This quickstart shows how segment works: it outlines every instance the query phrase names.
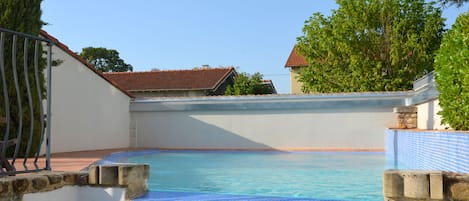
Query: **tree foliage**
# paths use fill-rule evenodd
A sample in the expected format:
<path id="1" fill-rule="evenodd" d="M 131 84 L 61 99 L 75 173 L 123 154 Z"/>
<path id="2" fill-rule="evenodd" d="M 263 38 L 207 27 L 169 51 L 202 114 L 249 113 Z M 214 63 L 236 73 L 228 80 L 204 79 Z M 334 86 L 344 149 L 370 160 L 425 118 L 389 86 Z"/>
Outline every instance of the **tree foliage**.
<path id="1" fill-rule="evenodd" d="M 264 94 L 272 94 L 272 93 L 271 89 L 267 86 L 263 84 L 263 75 L 257 72 L 256 74 L 250 75 L 246 73 L 242 73 L 238 74 L 239 75 L 235 77 L 234 82 L 232 86 L 228 86 L 225 92 L 225 95 L 244 95 L 257 94 L 255 95 Z"/>
<path id="2" fill-rule="evenodd" d="M 39 108 L 42 104 L 39 95 L 45 98 L 44 94 L 40 94 L 34 89 L 39 88 L 44 92 L 44 77 L 43 72 L 45 68 L 45 59 L 40 57 L 38 66 L 39 80 L 37 86 L 34 74 L 34 41 L 30 40 L 26 46 L 28 54 L 24 56 L 24 38 L 18 36 L 16 50 L 13 46 L 13 38 L 12 34 L 5 34 L 3 49 L 4 61 L 5 85 L 0 81 L 0 116 L 7 117 L 6 110 L 8 105 L 10 113 L 10 121 L 5 124 L 0 124 L 0 140 L 6 140 L 7 133 L 10 139 L 17 138 L 18 152 L 18 156 L 31 156 L 39 151 L 42 127 L 39 119 L 41 115 Z M 41 0 L 2 0 L 0 3 L 0 27 L 36 36 L 38 36 L 43 23 L 40 18 L 41 16 Z M 29 78 L 31 97 L 29 97 L 27 92 L 28 88 L 25 82 L 25 77 Z M 7 155 L 12 156 L 16 146 L 12 146 L 7 151 Z M 15 87 L 14 76 L 14 71 L 18 80 L 18 88 Z M 16 61 L 16 71 L 14 70 L 13 57 Z M 32 135 L 32 143 L 30 147 L 27 146 Z M 39 52 L 42 53 L 42 46 L 39 44 Z M 24 60 L 27 56 L 27 64 L 25 67 Z M 6 92 L 8 99 L 3 93 Z M 8 90 L 3 90 L 5 86 Z"/>
<path id="3" fill-rule="evenodd" d="M 439 92 L 439 103 L 442 109 L 442 111 L 438 114 L 442 115 L 442 123 L 448 123 L 453 129 L 460 130 L 469 130 L 469 13 L 466 13 L 459 16 L 452 27 L 444 37 L 440 48 L 437 52 L 435 59 L 435 70 L 437 87 Z"/>
<path id="4" fill-rule="evenodd" d="M 423 0 L 337 0 L 338 9 L 332 11 L 332 15 L 328 17 L 316 12 L 306 21 L 303 29 L 304 35 L 297 38 L 297 51 L 305 57 L 309 64 L 300 74 L 298 79 L 303 85 L 303 92 L 347 92 L 370 91 L 388 91 L 407 90 L 411 88 L 412 81 L 433 70 L 433 62 L 434 52 L 438 49 L 444 29 L 444 20 L 441 16 L 441 10 L 432 3 L 427 3 Z"/>
<path id="5" fill-rule="evenodd" d="M 94 47 L 87 47 L 82 49 L 80 56 L 85 59 L 96 67 L 96 69 L 102 72 L 123 72 L 132 71 L 133 69 L 132 65 L 125 63 L 124 60 L 119 57 L 119 51 L 112 49 L 108 49 L 101 47 L 96 48 Z"/>

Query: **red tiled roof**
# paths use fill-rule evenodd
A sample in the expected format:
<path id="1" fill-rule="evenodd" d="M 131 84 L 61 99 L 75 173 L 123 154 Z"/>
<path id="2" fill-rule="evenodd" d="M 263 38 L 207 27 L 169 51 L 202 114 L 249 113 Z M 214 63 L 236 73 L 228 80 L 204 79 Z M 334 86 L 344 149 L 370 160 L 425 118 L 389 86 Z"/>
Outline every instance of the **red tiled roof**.
<path id="1" fill-rule="evenodd" d="M 308 64 L 305 58 L 301 55 L 296 52 L 296 48 L 294 46 L 285 65 L 285 67 L 297 67 L 308 66 Z"/>
<path id="2" fill-rule="evenodd" d="M 116 82 L 126 90 L 133 91 L 156 91 L 179 90 L 213 90 L 217 88 L 230 74 L 235 73 L 235 69 L 231 67 L 229 68 L 208 68 L 188 70 L 175 70 L 161 71 L 139 72 L 120 72 L 104 73 L 104 76 Z"/>
<path id="3" fill-rule="evenodd" d="M 64 51 L 68 54 L 73 57 L 79 61 L 84 65 L 103 79 L 109 83 L 114 86 L 128 96 L 132 98 L 134 98 L 134 96 L 129 93 L 116 83 L 111 80 L 110 80 L 104 76 L 102 72 L 98 71 L 92 64 L 90 64 L 84 59 L 72 51 L 64 44 L 60 42 L 60 41 L 43 30 L 40 30 L 40 35 L 54 42 L 56 46 L 63 50 Z"/>

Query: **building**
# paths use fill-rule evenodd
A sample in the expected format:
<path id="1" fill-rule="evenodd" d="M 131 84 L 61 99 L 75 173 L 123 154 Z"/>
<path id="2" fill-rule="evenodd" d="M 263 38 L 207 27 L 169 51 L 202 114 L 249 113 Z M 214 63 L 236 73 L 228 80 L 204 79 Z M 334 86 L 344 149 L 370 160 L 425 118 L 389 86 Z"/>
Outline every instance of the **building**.
<path id="1" fill-rule="evenodd" d="M 184 96 L 186 97 L 220 95 L 224 95 L 227 86 L 232 84 L 234 78 L 237 74 L 233 67 L 229 67 L 227 68 L 202 68 L 187 70 L 168 70 L 160 71 L 138 72 L 120 72 L 104 73 L 105 77 L 115 82 L 129 93 L 138 98 L 145 97 L 179 97 Z"/>
<path id="2" fill-rule="evenodd" d="M 305 58 L 297 53 L 295 48 L 294 46 L 291 52 L 285 65 L 286 68 L 290 68 L 290 93 L 293 94 L 299 94 L 303 93 L 301 89 L 302 88 L 302 84 L 298 81 L 298 77 L 299 73 L 303 68 L 308 66 L 308 64 Z"/>
<path id="3" fill-rule="evenodd" d="M 275 87 L 272 81 L 273 80 L 262 80 L 263 85 L 267 87 L 270 90 L 271 94 L 277 94 L 276 88 Z"/>
<path id="4" fill-rule="evenodd" d="M 52 48 L 52 59 L 60 62 L 60 64 L 52 67 L 52 81 L 51 122 L 51 131 L 54 140 L 51 141 L 51 153 L 63 152 L 115 148 L 124 148 L 129 147 L 129 123 L 130 119 L 129 104 L 133 97 L 114 82 L 108 79 L 92 65 L 72 51 L 64 44 L 54 37 L 42 30 L 39 35 L 56 43 Z"/>

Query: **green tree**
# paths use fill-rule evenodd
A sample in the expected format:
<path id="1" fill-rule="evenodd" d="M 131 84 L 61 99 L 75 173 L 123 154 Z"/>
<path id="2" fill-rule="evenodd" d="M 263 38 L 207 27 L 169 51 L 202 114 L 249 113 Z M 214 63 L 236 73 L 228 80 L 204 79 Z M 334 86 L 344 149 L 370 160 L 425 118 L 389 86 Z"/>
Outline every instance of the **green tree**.
<path id="1" fill-rule="evenodd" d="M 44 92 L 44 76 L 42 73 L 45 68 L 45 59 L 39 59 L 38 72 L 39 70 L 39 86 L 37 86 L 33 68 L 34 62 L 34 43 L 31 39 L 27 44 L 28 54 L 24 56 L 24 37 L 17 37 L 16 54 L 13 54 L 13 38 L 11 34 L 5 34 L 4 43 L 4 65 L 5 81 L 7 90 L 4 90 L 3 80 L 0 84 L 0 116 L 7 117 L 5 103 L 7 99 L 10 113 L 10 121 L 6 124 L 0 124 L 0 140 L 4 141 L 7 133 L 10 139 L 17 138 L 18 152 L 18 156 L 30 156 L 33 154 L 38 153 L 41 142 L 41 129 L 40 118 L 41 114 L 39 108 L 43 101 L 39 99 L 39 95 L 35 89 L 39 87 Z M 44 23 L 41 20 L 41 0 L 2 0 L 0 3 L 0 27 L 36 36 L 39 36 L 40 29 Z M 20 93 L 17 94 L 14 79 L 14 74 L 13 61 L 12 57 L 16 57 L 16 73 L 18 80 L 18 89 Z M 25 82 L 25 77 L 29 77 L 30 86 L 32 97 L 28 98 L 27 91 L 28 89 Z M 12 156 L 16 146 L 14 146 L 7 150 L 7 155 Z M 31 135 L 33 140 L 30 147 L 27 146 Z M 24 66 L 24 58 L 27 57 L 27 66 Z M 39 44 L 39 53 L 43 51 Z M 8 95 L 8 100 L 4 95 L 5 91 Z M 39 94 L 45 98 L 44 94 Z"/>
<path id="2" fill-rule="evenodd" d="M 469 39 L 469 13 L 466 13 L 459 16 L 451 29 L 445 34 L 440 48 L 437 52 L 435 59 L 435 70 L 437 87 L 439 92 L 439 104 L 442 109 L 439 114 L 442 115 L 442 123 L 448 123 L 453 129 L 460 130 L 469 130 Z"/>
<path id="3" fill-rule="evenodd" d="M 119 57 L 119 51 L 112 49 L 108 49 L 101 47 L 96 48 L 94 47 L 87 47 L 82 49 L 80 56 L 85 59 L 96 67 L 96 69 L 102 72 L 123 72 L 132 71 L 133 69 L 132 65 L 125 63 L 124 60 Z"/>
<path id="4" fill-rule="evenodd" d="M 236 76 L 234 80 L 234 82 L 232 86 L 228 86 L 225 92 L 225 95 L 242 95 L 257 94 L 255 95 L 264 94 L 271 94 L 272 92 L 270 88 L 263 84 L 263 75 L 257 72 L 256 74 L 250 75 L 246 73 L 241 73 Z"/>
<path id="5" fill-rule="evenodd" d="M 433 62 L 434 52 L 438 49 L 444 29 L 444 20 L 441 16 L 441 10 L 432 3 L 427 3 L 423 0 L 336 0 L 340 8 L 332 11 L 332 16 L 328 17 L 316 12 L 306 21 L 303 29 L 304 35 L 297 38 L 297 51 L 305 57 L 309 64 L 300 74 L 298 78 L 303 84 L 303 92 L 345 92 L 410 90 L 413 81 L 433 69 Z"/>

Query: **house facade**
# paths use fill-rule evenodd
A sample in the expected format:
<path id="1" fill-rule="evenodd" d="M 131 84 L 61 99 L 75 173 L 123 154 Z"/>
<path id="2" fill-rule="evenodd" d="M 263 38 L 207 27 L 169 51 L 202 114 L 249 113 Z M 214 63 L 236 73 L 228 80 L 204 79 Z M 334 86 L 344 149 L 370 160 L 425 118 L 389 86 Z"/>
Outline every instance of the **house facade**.
<path id="1" fill-rule="evenodd" d="M 63 152 L 117 148 L 125 148 L 129 146 L 129 129 L 130 113 L 128 107 L 133 96 L 128 93 L 115 83 L 105 77 L 90 64 L 80 57 L 57 39 L 44 31 L 40 31 L 41 36 L 55 42 L 55 44 L 52 48 L 52 59 L 61 61 L 59 65 L 52 67 L 51 125 L 51 136 L 53 136 L 51 142 L 51 152 L 55 153 L 59 152 Z"/>
<path id="2" fill-rule="evenodd" d="M 224 95 L 227 86 L 232 84 L 237 73 L 233 67 L 229 67 L 227 68 L 204 68 L 185 70 L 173 70 L 141 72 L 120 72 L 104 73 L 105 77 L 115 82 L 125 90 L 137 98 L 150 97 L 190 97 L 201 96 Z"/>
<path id="3" fill-rule="evenodd" d="M 290 69 L 290 93 L 293 94 L 302 94 L 302 84 L 298 81 L 298 77 L 300 72 L 303 68 L 308 66 L 308 64 L 306 60 L 302 55 L 298 54 L 295 47 L 294 46 L 289 56 L 285 65 L 285 67 Z"/>

